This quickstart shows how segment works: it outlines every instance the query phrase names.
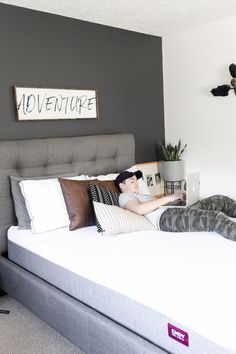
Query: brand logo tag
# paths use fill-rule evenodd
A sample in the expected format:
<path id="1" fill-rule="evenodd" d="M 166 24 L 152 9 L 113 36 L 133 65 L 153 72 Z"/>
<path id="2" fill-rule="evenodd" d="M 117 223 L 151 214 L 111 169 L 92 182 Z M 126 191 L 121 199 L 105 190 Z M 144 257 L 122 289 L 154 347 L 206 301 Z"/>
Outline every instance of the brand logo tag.
<path id="1" fill-rule="evenodd" d="M 188 333 L 173 325 L 169 323 L 168 324 L 168 333 L 169 337 L 170 337 L 175 340 L 181 343 L 186 346 L 189 346 L 189 340 Z"/>

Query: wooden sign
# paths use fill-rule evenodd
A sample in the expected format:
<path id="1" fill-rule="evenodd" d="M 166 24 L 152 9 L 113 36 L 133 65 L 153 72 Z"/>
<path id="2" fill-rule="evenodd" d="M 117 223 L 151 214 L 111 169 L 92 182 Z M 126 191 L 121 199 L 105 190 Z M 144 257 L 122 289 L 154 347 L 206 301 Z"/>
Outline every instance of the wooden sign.
<path id="1" fill-rule="evenodd" d="M 98 118 L 98 103 L 96 90 L 59 89 L 47 88 L 13 87 L 17 118 L 20 121 L 52 120 L 75 119 L 85 119 Z"/>

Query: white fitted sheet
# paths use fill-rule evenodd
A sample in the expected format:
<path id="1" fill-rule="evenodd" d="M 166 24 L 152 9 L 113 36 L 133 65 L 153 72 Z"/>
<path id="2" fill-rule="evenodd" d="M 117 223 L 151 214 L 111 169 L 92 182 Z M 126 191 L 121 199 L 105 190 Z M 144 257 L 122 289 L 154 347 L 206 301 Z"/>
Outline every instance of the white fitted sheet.
<path id="1" fill-rule="evenodd" d="M 73 272 L 78 274 L 84 278 L 113 290 L 163 315 L 164 322 L 167 317 L 172 324 L 188 332 L 189 336 L 189 347 L 184 346 L 160 331 L 166 331 L 165 326 L 158 327 L 157 331 L 161 333 L 160 345 L 174 353 L 215 354 L 236 353 L 236 243 L 225 239 L 216 233 L 168 233 L 154 230 L 109 236 L 99 236 L 95 227 L 85 228 L 71 232 L 66 228 L 40 234 L 32 234 L 30 230 L 20 230 L 16 227 L 10 227 L 8 234 L 9 241 Z"/>

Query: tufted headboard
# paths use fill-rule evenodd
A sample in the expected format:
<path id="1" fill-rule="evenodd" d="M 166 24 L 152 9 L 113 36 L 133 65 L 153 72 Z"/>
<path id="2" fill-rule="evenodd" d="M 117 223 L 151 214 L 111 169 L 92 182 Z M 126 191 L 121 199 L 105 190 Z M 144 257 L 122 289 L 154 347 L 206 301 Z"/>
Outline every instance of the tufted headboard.
<path id="1" fill-rule="evenodd" d="M 19 140 L 13 141 L 0 141 L 0 253 L 4 252 L 7 247 L 7 243 L 6 232 L 10 225 L 16 224 L 16 221 L 10 187 L 9 176 L 24 176 L 28 177 L 37 176 L 45 176 L 66 173 L 96 175 L 101 174 L 118 172 L 127 168 L 134 164 L 135 158 L 135 150 L 134 137 L 130 134 L 109 134 L 107 135 L 100 135 L 77 137 L 38 139 Z"/>

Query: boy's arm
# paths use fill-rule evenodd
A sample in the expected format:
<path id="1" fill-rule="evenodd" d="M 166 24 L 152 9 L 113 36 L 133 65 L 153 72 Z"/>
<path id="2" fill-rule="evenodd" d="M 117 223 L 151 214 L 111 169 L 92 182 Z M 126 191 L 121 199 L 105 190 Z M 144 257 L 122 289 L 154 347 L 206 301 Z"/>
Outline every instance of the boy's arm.
<path id="1" fill-rule="evenodd" d="M 133 212 L 140 215 L 144 215 L 149 213 L 162 206 L 170 202 L 177 201 L 175 200 L 181 199 L 185 199 L 185 193 L 181 191 L 178 191 L 174 194 L 158 198 L 154 198 L 154 199 L 148 201 L 142 202 L 136 199 L 133 199 L 127 202 L 124 206 L 124 208 Z"/>

